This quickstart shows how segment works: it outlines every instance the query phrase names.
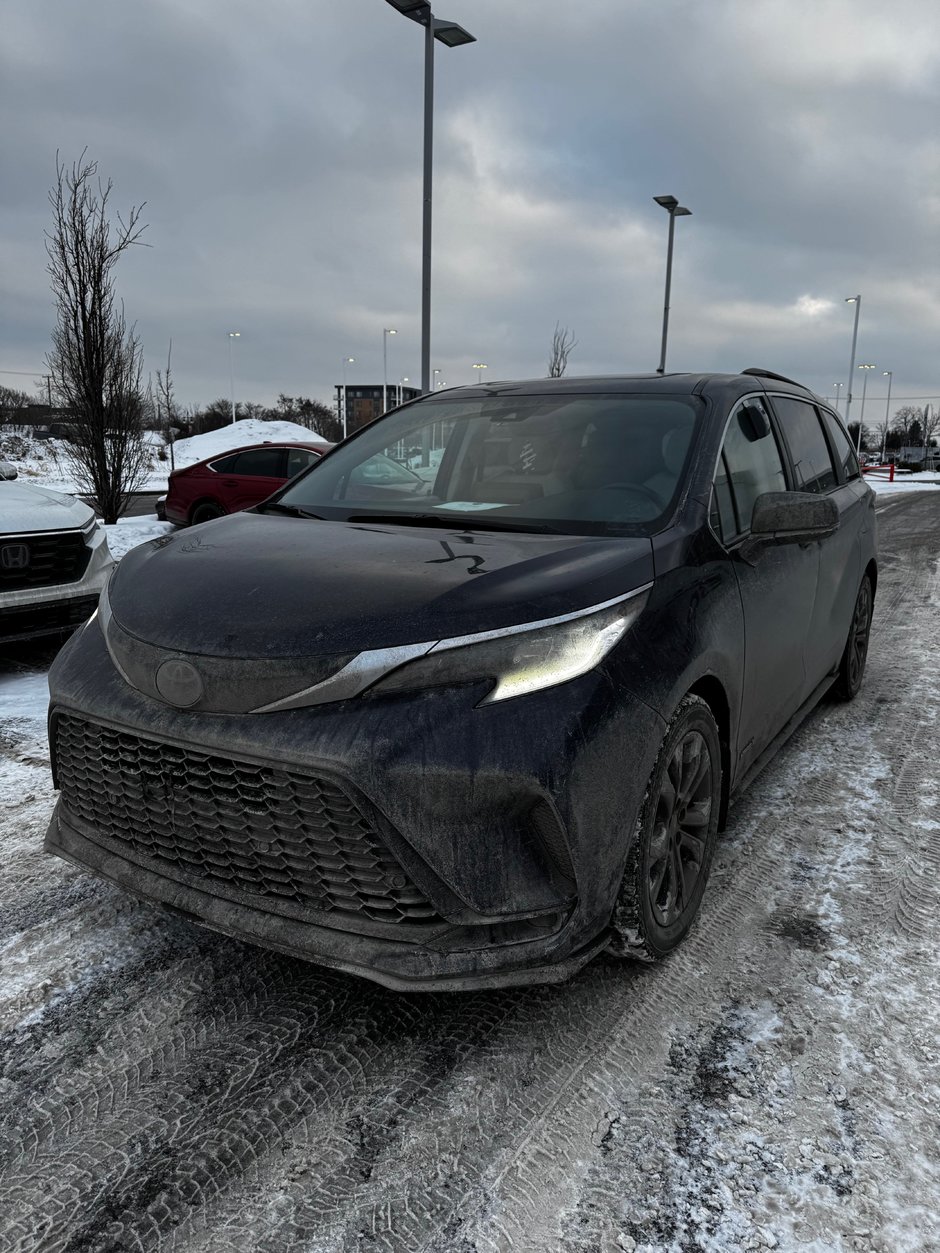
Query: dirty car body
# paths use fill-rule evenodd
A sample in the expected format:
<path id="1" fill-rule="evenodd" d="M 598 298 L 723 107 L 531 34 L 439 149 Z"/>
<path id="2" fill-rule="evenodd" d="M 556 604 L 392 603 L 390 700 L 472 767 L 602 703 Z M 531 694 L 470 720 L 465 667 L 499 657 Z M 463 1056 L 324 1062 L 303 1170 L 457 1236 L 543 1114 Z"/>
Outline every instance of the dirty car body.
<path id="1" fill-rule="evenodd" d="M 204 926 L 401 988 L 468 988 L 565 979 L 609 943 L 646 794 L 678 712 L 693 702 L 715 734 L 711 774 L 721 812 L 838 677 L 857 627 L 860 586 L 876 584 L 874 507 L 838 417 L 803 387 L 760 373 L 546 380 L 461 389 L 414 401 L 357 433 L 259 508 L 142 545 L 117 568 L 95 620 L 60 654 L 51 674 L 50 730 L 54 775 L 61 792 L 46 848 Z M 368 469 L 405 452 L 417 480 L 413 495 Z"/>

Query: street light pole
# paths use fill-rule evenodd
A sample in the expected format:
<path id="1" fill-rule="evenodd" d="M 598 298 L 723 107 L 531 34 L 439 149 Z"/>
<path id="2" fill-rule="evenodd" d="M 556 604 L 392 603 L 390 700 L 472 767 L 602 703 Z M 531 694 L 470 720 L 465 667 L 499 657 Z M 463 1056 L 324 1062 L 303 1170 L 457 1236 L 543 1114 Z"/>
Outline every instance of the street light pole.
<path id="1" fill-rule="evenodd" d="M 481 372 L 489 368 L 486 363 L 478 362 L 473 364 L 472 367 L 475 371 Z M 477 373 L 477 382 L 482 381 L 482 373 Z"/>
<path id="2" fill-rule="evenodd" d="M 342 418 L 342 428 L 343 438 L 345 439 L 347 435 L 347 365 L 354 362 L 355 358 L 348 356 L 343 359 L 343 371 Z"/>
<path id="3" fill-rule="evenodd" d="M 890 418 L 890 402 L 893 373 L 892 371 L 884 371 L 882 375 L 888 377 L 888 388 L 886 402 L 885 421 L 880 461 L 884 464 L 886 449 L 886 440 Z"/>
<path id="4" fill-rule="evenodd" d="M 423 171 L 421 369 L 421 389 L 424 394 L 430 392 L 431 256 L 432 224 L 433 109 L 434 77 L 434 44 L 435 38 L 451 48 L 475 42 L 475 37 L 455 23 L 434 18 L 429 0 L 386 0 L 400 13 L 425 27 L 424 84 L 424 138 Z"/>
<path id="5" fill-rule="evenodd" d="M 397 330 L 390 328 L 383 328 L 383 413 L 387 411 L 388 407 L 387 402 L 387 336 L 397 334 Z"/>
<path id="6" fill-rule="evenodd" d="M 854 375 L 856 347 L 861 303 L 861 294 L 845 299 L 845 303 L 855 303 L 855 313 L 847 393 L 847 399 L 845 415 L 845 425 L 849 426 L 850 412 L 852 397 L 852 382 Z"/>
<path id="7" fill-rule="evenodd" d="M 653 200 L 666 210 L 669 215 L 666 274 L 662 338 L 660 361 L 656 372 L 661 375 L 665 372 L 670 302 L 675 217 L 691 215 L 691 210 L 680 205 L 675 197 L 670 195 L 655 196 Z"/>
<path id="8" fill-rule="evenodd" d="M 862 437 L 865 401 L 867 386 L 868 372 L 876 368 L 874 363 L 865 363 L 858 366 L 859 369 L 865 371 L 863 378 L 863 390 L 861 404 L 861 409 L 856 448 L 856 455 L 860 457 L 860 450 Z"/>
<path id="9" fill-rule="evenodd" d="M 844 385 L 838 381 L 833 384 L 836 392 L 835 401 L 835 407 L 838 412 L 841 387 Z"/>
<path id="10" fill-rule="evenodd" d="M 240 332 L 228 332 L 230 367 L 230 387 L 231 409 L 231 423 L 234 424 L 236 420 L 236 414 L 234 384 L 233 353 L 233 339 L 240 337 Z"/>

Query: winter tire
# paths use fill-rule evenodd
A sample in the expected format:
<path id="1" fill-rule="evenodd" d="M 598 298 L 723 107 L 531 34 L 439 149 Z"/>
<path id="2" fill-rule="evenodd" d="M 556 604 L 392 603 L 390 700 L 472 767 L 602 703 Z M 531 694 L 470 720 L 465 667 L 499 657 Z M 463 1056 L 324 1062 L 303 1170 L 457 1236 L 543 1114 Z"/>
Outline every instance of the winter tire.
<path id="1" fill-rule="evenodd" d="M 866 574 L 862 581 L 853 612 L 852 623 L 840 664 L 838 676 L 833 685 L 832 692 L 838 699 L 849 701 L 855 698 L 862 685 L 867 657 L 874 600 L 871 578 Z"/>
<path id="2" fill-rule="evenodd" d="M 197 525 L 225 515 L 225 510 L 213 503 L 209 502 L 204 502 L 195 508 L 192 515 L 191 522 L 192 525 Z"/>
<path id="3" fill-rule="evenodd" d="M 613 953 L 650 962 L 664 958 L 685 938 L 696 917 L 708 877 L 717 837 L 721 792 L 721 756 L 718 729 L 709 705 L 699 697 L 689 695 L 680 703 L 662 743 L 637 823 L 613 917 L 614 938 L 610 947 Z"/>

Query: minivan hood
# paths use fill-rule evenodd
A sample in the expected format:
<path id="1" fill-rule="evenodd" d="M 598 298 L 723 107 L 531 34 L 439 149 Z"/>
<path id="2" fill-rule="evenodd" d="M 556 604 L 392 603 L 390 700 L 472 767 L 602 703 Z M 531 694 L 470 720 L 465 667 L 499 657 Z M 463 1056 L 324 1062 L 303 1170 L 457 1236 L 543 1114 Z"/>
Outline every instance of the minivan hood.
<path id="1" fill-rule="evenodd" d="M 18 481 L 0 481 L 0 534 L 75 529 L 85 526 L 95 515 L 89 506 L 69 495 Z"/>
<path id="2" fill-rule="evenodd" d="M 355 652 L 464 635 L 556 616 L 607 601 L 653 580 L 652 544 L 648 538 L 527 534 L 316 520 L 242 512 L 132 549 L 117 569 L 109 589 L 111 612 L 122 629 L 146 643 L 183 653 L 236 658 L 296 658 Z"/>

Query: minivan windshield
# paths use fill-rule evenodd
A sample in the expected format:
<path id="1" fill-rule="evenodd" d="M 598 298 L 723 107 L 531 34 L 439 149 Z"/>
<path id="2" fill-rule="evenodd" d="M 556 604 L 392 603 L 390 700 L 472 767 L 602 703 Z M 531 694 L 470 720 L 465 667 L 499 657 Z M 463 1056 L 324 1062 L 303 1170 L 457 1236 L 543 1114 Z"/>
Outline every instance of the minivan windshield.
<path id="1" fill-rule="evenodd" d="M 409 525 L 459 525 L 463 528 L 547 531 L 588 534 L 652 534 L 677 492 L 702 406 L 698 397 L 607 394 L 505 396 L 476 394 L 466 397 L 428 397 L 409 404 L 370 425 L 293 482 L 277 497 L 277 503 L 327 519 L 394 521 Z"/>

